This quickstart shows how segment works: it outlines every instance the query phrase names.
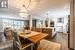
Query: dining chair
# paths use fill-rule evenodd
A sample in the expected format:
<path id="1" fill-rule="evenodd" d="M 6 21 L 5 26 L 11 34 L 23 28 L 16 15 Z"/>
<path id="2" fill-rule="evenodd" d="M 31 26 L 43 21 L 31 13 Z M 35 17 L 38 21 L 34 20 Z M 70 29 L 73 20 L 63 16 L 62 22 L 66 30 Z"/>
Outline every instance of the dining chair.
<path id="1" fill-rule="evenodd" d="M 12 40 L 13 36 L 12 38 L 13 30 L 10 28 L 5 28 L 4 31 L 4 35 L 7 40 Z"/>
<path id="2" fill-rule="evenodd" d="M 30 50 L 33 50 L 33 45 L 35 44 L 32 43 L 22 44 L 18 35 L 17 32 L 14 32 L 14 38 L 13 38 L 15 42 L 16 46 L 19 50 L 28 50 L 26 48 L 30 46 L 31 47 Z"/>
<path id="3" fill-rule="evenodd" d="M 35 27 L 33 27 L 32 26 L 31 31 L 35 31 Z"/>
<path id="4" fill-rule="evenodd" d="M 35 31 L 38 32 L 42 32 L 42 28 L 35 28 Z"/>

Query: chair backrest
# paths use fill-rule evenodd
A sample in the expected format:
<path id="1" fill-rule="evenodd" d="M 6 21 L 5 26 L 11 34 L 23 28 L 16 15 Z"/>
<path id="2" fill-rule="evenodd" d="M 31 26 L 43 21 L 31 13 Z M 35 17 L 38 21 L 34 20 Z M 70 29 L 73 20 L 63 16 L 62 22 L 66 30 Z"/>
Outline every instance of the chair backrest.
<path id="1" fill-rule="evenodd" d="M 42 28 L 35 28 L 35 31 L 38 32 L 42 32 Z"/>
<path id="2" fill-rule="evenodd" d="M 32 26 L 31 31 L 35 31 L 35 27 L 33 27 Z"/>
<path id="3" fill-rule="evenodd" d="M 9 28 L 5 28 L 4 31 L 4 36 L 8 39 L 12 40 L 12 38 L 13 30 Z"/>
<path id="4" fill-rule="evenodd" d="M 15 44 L 16 42 L 17 47 L 21 47 L 21 43 L 18 35 L 17 32 L 15 32 L 13 33 Z"/>

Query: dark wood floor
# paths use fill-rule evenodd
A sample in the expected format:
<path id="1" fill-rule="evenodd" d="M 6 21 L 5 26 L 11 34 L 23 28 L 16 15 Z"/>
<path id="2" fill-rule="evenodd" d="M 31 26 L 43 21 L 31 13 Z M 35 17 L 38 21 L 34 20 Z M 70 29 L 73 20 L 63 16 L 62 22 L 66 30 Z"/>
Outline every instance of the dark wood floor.
<path id="1" fill-rule="evenodd" d="M 61 45 L 61 50 L 69 50 L 68 47 L 68 34 L 61 33 L 57 33 L 52 39 L 47 39 L 53 42 L 60 43 Z"/>

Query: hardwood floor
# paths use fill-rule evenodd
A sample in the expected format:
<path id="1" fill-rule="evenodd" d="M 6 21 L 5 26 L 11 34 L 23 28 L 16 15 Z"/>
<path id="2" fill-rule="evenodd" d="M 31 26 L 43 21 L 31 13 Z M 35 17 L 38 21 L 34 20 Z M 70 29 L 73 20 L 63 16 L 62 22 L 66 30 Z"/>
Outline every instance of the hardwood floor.
<path id="1" fill-rule="evenodd" d="M 61 33 L 57 33 L 52 39 L 47 39 L 53 42 L 60 43 L 61 45 L 61 50 L 69 50 L 68 47 L 68 34 Z"/>

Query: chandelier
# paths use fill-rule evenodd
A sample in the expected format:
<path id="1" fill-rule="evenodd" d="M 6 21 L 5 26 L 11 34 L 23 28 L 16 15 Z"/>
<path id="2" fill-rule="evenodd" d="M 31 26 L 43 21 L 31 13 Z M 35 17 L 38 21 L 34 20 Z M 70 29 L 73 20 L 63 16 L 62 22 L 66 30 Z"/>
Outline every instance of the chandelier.
<path id="1" fill-rule="evenodd" d="M 27 3 L 25 5 L 25 3 L 21 6 L 23 6 L 21 10 L 19 15 L 22 17 L 28 17 L 29 14 L 27 9 L 29 8 L 31 4 L 31 0 L 25 0 L 27 1 L 23 0 Z"/>

